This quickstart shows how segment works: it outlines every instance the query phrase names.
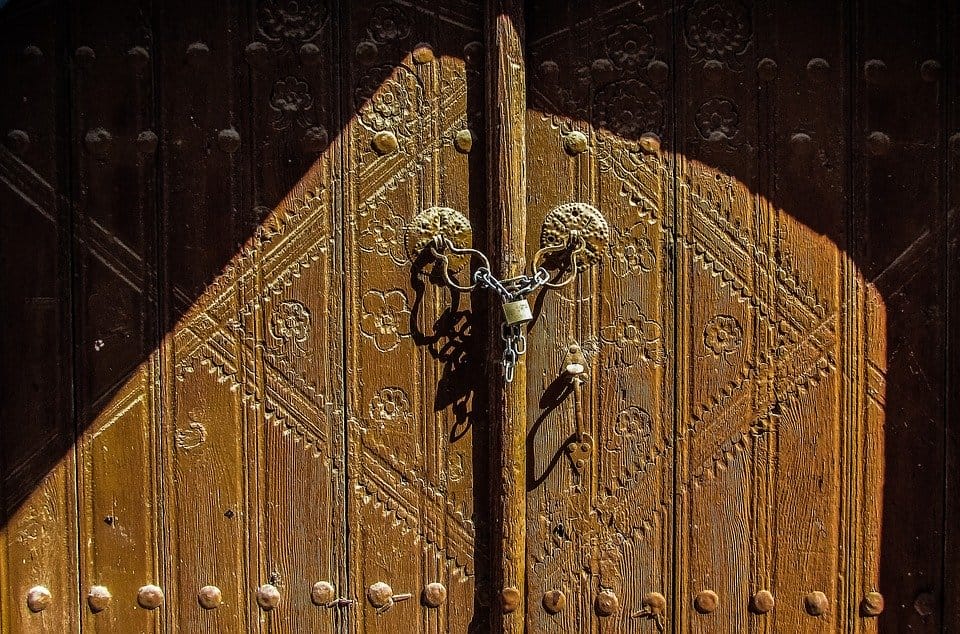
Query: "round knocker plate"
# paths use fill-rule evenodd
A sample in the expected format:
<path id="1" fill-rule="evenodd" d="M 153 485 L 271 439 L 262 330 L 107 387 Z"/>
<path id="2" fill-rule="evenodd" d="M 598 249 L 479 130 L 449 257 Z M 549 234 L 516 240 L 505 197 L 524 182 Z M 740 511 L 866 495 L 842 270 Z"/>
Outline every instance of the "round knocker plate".
<path id="1" fill-rule="evenodd" d="M 609 232 L 608 224 L 598 209 L 586 203 L 575 202 L 558 206 L 549 212 L 543 222 L 540 238 L 541 248 L 562 246 L 569 244 L 575 232 L 584 242 L 584 251 L 577 256 L 577 270 L 582 271 L 600 260 L 608 242 Z"/>
<path id="2" fill-rule="evenodd" d="M 434 239 L 438 235 L 448 239 L 456 248 L 468 248 L 472 241 L 472 232 L 469 220 L 461 213 L 453 209 L 444 207 L 432 207 L 423 211 L 413 218 L 406 228 L 405 242 L 408 256 L 415 261 Z"/>

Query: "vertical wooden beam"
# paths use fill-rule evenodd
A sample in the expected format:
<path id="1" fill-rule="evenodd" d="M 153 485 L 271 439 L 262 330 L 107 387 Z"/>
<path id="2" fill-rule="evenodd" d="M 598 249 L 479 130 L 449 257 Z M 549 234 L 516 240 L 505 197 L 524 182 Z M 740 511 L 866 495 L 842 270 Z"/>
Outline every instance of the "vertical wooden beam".
<path id="1" fill-rule="evenodd" d="M 523 3 L 511 0 L 500 0 L 489 4 L 487 20 L 487 64 L 489 187 L 488 233 L 495 275 L 508 279 L 523 274 L 525 265 L 525 195 L 525 115 L 526 105 L 523 36 Z M 525 515 L 526 434 L 527 428 L 526 401 L 526 370 L 522 356 L 518 361 L 513 381 L 507 384 L 499 368 L 500 338 L 502 315 L 493 306 L 490 312 L 492 339 L 489 377 L 491 402 L 491 429 L 496 435 L 498 465 L 494 465 L 496 495 L 499 505 L 500 535 L 498 588 L 501 594 L 500 617 L 503 632 L 522 632 L 524 627 Z"/>

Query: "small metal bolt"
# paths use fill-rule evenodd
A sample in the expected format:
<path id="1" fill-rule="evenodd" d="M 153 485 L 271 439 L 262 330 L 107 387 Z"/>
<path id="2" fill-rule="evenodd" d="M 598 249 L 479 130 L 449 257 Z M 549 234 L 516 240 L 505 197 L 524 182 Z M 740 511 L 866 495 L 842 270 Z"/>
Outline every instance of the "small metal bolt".
<path id="1" fill-rule="evenodd" d="M 619 610 L 619 600 L 616 594 L 611 590 L 603 590 L 596 596 L 595 607 L 596 611 L 599 616 L 611 616 Z"/>
<path id="2" fill-rule="evenodd" d="M 563 610 L 566 604 L 566 598 L 564 593 L 559 590 L 550 590 L 543 594 L 542 605 L 546 611 L 551 614 L 556 614 Z"/>
<path id="3" fill-rule="evenodd" d="M 87 597 L 88 605 L 93 612 L 97 613 L 106 609 L 109 605 L 113 596 L 105 586 L 97 585 L 91 587 Z"/>
<path id="4" fill-rule="evenodd" d="M 507 587 L 501 591 L 501 601 L 503 609 L 505 613 L 512 613 L 520 607 L 521 601 L 521 595 L 518 589 L 511 587 Z"/>
<path id="5" fill-rule="evenodd" d="M 381 155 L 385 155 L 393 152 L 397 150 L 399 146 L 397 138 L 393 132 L 387 131 L 380 131 L 375 134 L 371 142 L 371 144 L 374 150 Z"/>
<path id="6" fill-rule="evenodd" d="M 142 608 L 152 610 L 158 608 L 163 602 L 164 598 L 164 594 L 160 586 L 149 584 L 139 588 L 137 596 L 137 602 Z"/>
<path id="7" fill-rule="evenodd" d="M 311 587 L 311 601 L 318 606 L 329 606 L 335 599 L 335 587 L 330 583 L 326 581 L 318 581 Z"/>
<path id="8" fill-rule="evenodd" d="M 769 590 L 764 589 L 758 591 L 751 597 L 750 608 L 752 611 L 758 614 L 764 614 L 772 610 L 775 604 L 775 600 L 772 594 Z"/>
<path id="9" fill-rule="evenodd" d="M 436 608 L 443 604 L 447 596 L 447 588 L 441 583 L 437 582 L 433 582 L 426 585 L 422 593 L 422 603 L 426 606 L 432 608 Z"/>
<path id="10" fill-rule="evenodd" d="M 33 587 L 27 592 L 26 601 L 28 607 L 31 611 L 36 613 L 45 610 L 52 602 L 52 596 L 50 592 L 45 586 L 38 585 Z"/>
<path id="11" fill-rule="evenodd" d="M 588 146 L 588 139 L 581 131 L 572 131 L 563 136 L 563 144 L 565 151 L 572 156 L 580 154 L 587 150 Z"/>
<path id="12" fill-rule="evenodd" d="M 261 609 L 268 611 L 273 610 L 279 604 L 281 596 L 277 587 L 269 583 L 261 585 L 257 590 L 256 595 L 257 602 Z"/>
<path id="13" fill-rule="evenodd" d="M 201 607 L 209 610 L 214 609 L 220 606 L 222 602 L 222 591 L 216 586 L 208 585 L 201 588 L 198 592 L 198 602 Z"/>
<path id="14" fill-rule="evenodd" d="M 827 612 L 829 605 L 829 601 L 826 596 L 822 591 L 814 591 L 807 594 L 804 598 L 804 606 L 807 613 L 812 616 L 820 616 Z"/>
<path id="15" fill-rule="evenodd" d="M 708 589 L 702 591 L 697 594 L 694 600 L 694 608 L 701 614 L 709 614 L 714 612 L 718 608 L 719 602 L 719 598 L 716 592 Z"/>
<path id="16" fill-rule="evenodd" d="M 421 43 L 416 46 L 413 51 L 412 54 L 413 61 L 418 64 L 423 64 L 431 62 L 435 59 L 434 53 L 430 45 L 425 43 Z"/>
<path id="17" fill-rule="evenodd" d="M 862 616 L 867 617 L 874 617 L 878 616 L 884 611 L 885 605 L 885 601 L 883 596 L 880 592 L 873 591 L 866 594 L 862 600 L 860 608 Z"/>
<path id="18" fill-rule="evenodd" d="M 475 139 L 474 133 L 468 129 L 462 129 L 457 132 L 454 138 L 454 145 L 457 150 L 462 153 L 469 153 L 473 146 Z"/>

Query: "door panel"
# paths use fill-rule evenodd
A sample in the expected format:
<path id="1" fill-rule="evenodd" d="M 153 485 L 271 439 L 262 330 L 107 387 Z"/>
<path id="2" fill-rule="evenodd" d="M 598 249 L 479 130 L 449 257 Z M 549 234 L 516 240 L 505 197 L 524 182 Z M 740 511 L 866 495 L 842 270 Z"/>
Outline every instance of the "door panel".
<path id="1" fill-rule="evenodd" d="M 777 197 L 790 166 L 773 161 L 776 129 L 770 125 L 771 98 L 756 91 L 756 75 L 772 73 L 758 53 L 757 34 L 765 33 L 766 9 L 731 3 L 694 2 L 677 7 L 630 8 L 631 21 L 623 18 L 624 7 L 536 7 L 526 14 L 533 74 L 528 134 L 529 178 L 528 253 L 537 248 L 544 215 L 557 204 L 586 201 L 598 207 L 610 224 L 610 244 L 600 268 L 581 276 L 571 290 L 542 298 L 543 312 L 533 327 L 527 374 L 542 382 L 529 393 L 529 408 L 542 414 L 531 426 L 533 468 L 528 499 L 530 625 L 538 630 L 675 627 L 679 631 L 749 630 L 832 631 L 838 627 L 875 628 L 860 612 L 862 598 L 878 586 L 877 565 L 850 562 L 844 554 L 854 542 L 863 554 L 879 549 L 876 527 L 882 480 L 882 408 L 866 384 L 883 384 L 882 314 L 875 290 L 845 255 L 844 226 L 825 237 L 796 219 L 845 210 L 842 167 L 797 198 Z M 594 445 L 581 475 L 566 455 L 574 445 L 573 398 L 549 400 L 550 382 L 560 382 L 565 349 L 573 341 L 584 350 L 590 375 L 583 406 Z M 555 615 L 538 600 L 551 589 L 567 592 L 569 606 Z M 665 620 L 651 613 L 651 591 L 666 595 Z M 587 139 L 584 152 L 573 145 L 576 131 Z M 810 198 L 830 201 L 813 213 Z"/>
<path id="2" fill-rule="evenodd" d="M 531 331 L 528 355 L 528 408 L 531 414 L 528 496 L 528 617 L 531 630 L 559 632 L 620 629 L 632 631 L 645 594 L 655 592 L 672 601 L 673 558 L 674 378 L 675 373 L 672 164 L 640 148 L 639 133 L 664 134 L 672 104 L 669 88 L 655 95 L 643 70 L 652 59 L 670 62 L 672 36 L 667 23 L 637 22 L 633 7 L 609 7 L 568 5 L 565 11 L 548 11 L 546 5 L 528 13 L 531 109 L 528 113 L 528 254 L 539 248 L 545 215 L 562 203 L 585 202 L 599 208 L 610 226 L 610 241 L 599 265 L 588 269 L 564 290 L 543 292 L 536 305 L 541 311 Z M 576 403 L 561 375 L 574 344 L 584 352 L 589 369 L 580 404 Z M 576 406 L 580 407 L 591 446 L 583 467 L 577 468 Z M 551 616 L 540 598 L 554 590 L 566 594 L 567 608 Z M 621 607 L 608 616 L 598 602 L 600 592 L 613 593 Z M 587 150 L 577 153 L 577 134 L 587 139 Z M 605 78 L 602 87 L 592 85 L 591 71 Z M 622 117 L 622 109 L 636 114 Z"/>
<path id="3" fill-rule="evenodd" d="M 0 0 L 0 170 L 3 385 L 0 404 L 0 631 L 21 632 L 142 631 L 381 632 L 711 632 L 946 631 L 956 619 L 955 502 L 948 475 L 958 453 L 947 387 L 954 373 L 956 244 L 957 56 L 951 39 L 958 7 L 875 2 L 808 4 L 734 0 L 624 2 L 332 2 L 312 1 L 60 3 Z M 462 211 L 497 275 L 529 263 L 554 208 L 570 203 L 592 204 L 605 217 L 609 242 L 568 287 L 538 291 L 517 383 L 503 383 L 500 300 L 487 289 L 456 293 L 431 256 L 411 250 L 410 221 L 424 209 L 443 207 Z M 571 362 L 587 368 L 579 394 L 562 372 Z M 478 263 L 454 259 L 453 274 L 464 283 Z"/>
<path id="4" fill-rule="evenodd" d="M 473 141 L 483 122 L 468 114 L 468 103 L 480 104 L 481 77 L 476 66 L 468 68 L 463 59 L 482 36 L 479 8 L 463 2 L 436 13 L 397 5 L 359 6 L 350 12 L 344 48 L 349 76 L 350 120 L 344 128 L 343 208 L 350 211 L 343 226 L 346 317 L 346 458 L 351 596 L 360 597 L 353 629 L 368 632 L 466 631 L 473 617 L 475 563 L 474 466 L 487 452 L 484 438 L 473 433 L 485 395 L 476 380 L 483 355 L 470 296 L 443 288 L 430 261 L 409 250 L 406 226 L 419 211 L 439 206 L 467 213 L 483 210 L 483 185 L 477 165 L 481 153 Z M 439 609 L 432 607 L 436 597 L 446 595 Z"/>

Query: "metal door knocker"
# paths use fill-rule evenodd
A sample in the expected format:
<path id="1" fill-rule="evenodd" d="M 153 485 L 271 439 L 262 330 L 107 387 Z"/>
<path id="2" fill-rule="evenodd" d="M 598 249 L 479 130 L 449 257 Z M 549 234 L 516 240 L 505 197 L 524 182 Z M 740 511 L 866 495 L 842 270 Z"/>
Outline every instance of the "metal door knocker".
<path id="1" fill-rule="evenodd" d="M 406 245 L 411 259 L 415 260 L 427 252 L 438 262 L 442 278 L 447 286 L 461 292 L 471 292 L 479 286 L 494 291 L 501 300 L 504 317 L 501 334 L 504 345 L 502 363 L 505 381 L 512 382 L 517 361 L 526 349 L 526 336 L 523 326 L 533 320 L 530 298 L 534 292 L 542 288 L 561 288 L 573 282 L 578 274 L 599 261 L 607 243 L 609 232 L 608 224 L 597 208 L 585 203 L 568 203 L 555 208 L 547 214 L 541 229 L 540 247 L 531 260 L 530 273 L 502 281 L 493 274 L 489 259 L 481 252 L 469 246 L 472 231 L 468 219 L 458 211 L 444 207 L 430 207 L 414 217 L 406 229 Z M 456 279 L 456 274 L 475 258 L 479 264 L 470 276 L 470 282 L 465 284 Z"/>

